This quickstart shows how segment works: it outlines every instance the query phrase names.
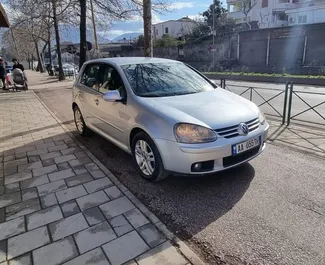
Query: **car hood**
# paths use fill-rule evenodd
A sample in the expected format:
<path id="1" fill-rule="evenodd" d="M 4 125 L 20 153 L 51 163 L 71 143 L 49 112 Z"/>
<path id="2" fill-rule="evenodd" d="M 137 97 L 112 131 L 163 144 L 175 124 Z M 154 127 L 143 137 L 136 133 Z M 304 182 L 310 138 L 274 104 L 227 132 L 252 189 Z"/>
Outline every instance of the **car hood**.
<path id="1" fill-rule="evenodd" d="M 159 112 L 164 114 L 168 118 L 172 119 L 176 122 L 184 122 L 197 124 L 210 127 L 210 128 L 215 129 L 236 125 L 242 122 L 246 122 L 257 118 L 259 113 L 258 107 L 253 103 L 242 97 L 228 91 L 218 88 L 212 91 L 204 92 L 193 94 L 169 97 L 141 98 L 144 102 L 154 108 Z"/>

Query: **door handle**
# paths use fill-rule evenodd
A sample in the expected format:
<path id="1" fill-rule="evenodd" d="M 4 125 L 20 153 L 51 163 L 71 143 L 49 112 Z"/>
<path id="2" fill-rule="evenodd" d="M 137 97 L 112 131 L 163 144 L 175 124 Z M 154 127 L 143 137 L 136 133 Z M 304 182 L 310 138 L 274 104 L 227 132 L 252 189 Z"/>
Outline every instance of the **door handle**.
<path id="1" fill-rule="evenodd" d="M 99 100 L 97 99 L 95 100 L 94 100 L 97 106 L 99 104 Z"/>
<path id="2" fill-rule="evenodd" d="M 79 97 L 81 97 L 81 92 L 78 92 L 77 95 Z"/>

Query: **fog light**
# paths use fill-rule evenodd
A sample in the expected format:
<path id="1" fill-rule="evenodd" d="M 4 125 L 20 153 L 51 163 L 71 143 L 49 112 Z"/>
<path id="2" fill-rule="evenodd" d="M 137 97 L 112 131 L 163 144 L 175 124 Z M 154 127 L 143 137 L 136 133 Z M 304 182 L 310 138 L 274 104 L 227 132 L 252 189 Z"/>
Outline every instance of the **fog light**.
<path id="1" fill-rule="evenodd" d="M 193 165 L 193 169 L 196 171 L 200 171 L 202 166 L 202 164 L 200 163 L 196 163 Z"/>

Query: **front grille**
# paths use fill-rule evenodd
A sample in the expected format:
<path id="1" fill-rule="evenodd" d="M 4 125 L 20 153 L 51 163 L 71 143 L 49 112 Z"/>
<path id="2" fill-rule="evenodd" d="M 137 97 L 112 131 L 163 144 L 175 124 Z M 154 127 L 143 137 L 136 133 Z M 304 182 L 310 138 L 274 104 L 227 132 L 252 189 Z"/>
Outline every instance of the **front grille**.
<path id="1" fill-rule="evenodd" d="M 238 129 L 239 124 L 232 126 L 215 130 L 215 131 L 218 135 L 218 136 L 226 138 L 231 138 L 239 136 Z M 251 132 L 259 128 L 259 119 L 257 118 L 244 123 L 248 124 L 249 132 Z"/>
<path id="2" fill-rule="evenodd" d="M 223 158 L 223 166 L 226 168 L 240 163 L 251 158 L 257 154 L 259 150 L 260 146 L 258 146 L 241 154 L 233 156 L 231 156 Z"/>

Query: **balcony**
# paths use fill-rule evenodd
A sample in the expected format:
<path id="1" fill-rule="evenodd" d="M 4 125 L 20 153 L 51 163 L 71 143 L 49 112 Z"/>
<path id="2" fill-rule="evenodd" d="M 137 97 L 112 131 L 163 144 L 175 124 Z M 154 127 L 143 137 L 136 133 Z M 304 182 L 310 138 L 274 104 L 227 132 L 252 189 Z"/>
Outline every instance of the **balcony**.
<path id="1" fill-rule="evenodd" d="M 293 3 L 282 2 L 278 2 L 275 4 L 275 8 L 272 10 L 278 12 L 278 11 L 282 11 L 294 8 L 298 7 L 297 6 L 297 4 Z"/>
<path id="2" fill-rule="evenodd" d="M 289 24 L 290 23 L 286 20 L 278 20 L 274 22 L 273 23 L 273 27 L 277 27 L 288 26 Z"/>
<path id="3" fill-rule="evenodd" d="M 235 11 L 233 12 L 228 12 L 227 14 L 228 18 L 237 19 L 241 19 L 245 18 L 245 14 L 241 11 Z"/>

